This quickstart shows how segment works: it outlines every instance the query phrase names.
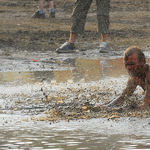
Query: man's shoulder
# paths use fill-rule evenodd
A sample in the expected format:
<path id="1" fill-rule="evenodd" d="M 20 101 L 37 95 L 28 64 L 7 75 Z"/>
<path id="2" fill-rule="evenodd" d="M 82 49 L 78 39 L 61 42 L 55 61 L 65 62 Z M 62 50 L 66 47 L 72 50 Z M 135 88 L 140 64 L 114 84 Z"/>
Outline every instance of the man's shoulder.
<path id="1" fill-rule="evenodd" d="M 138 77 L 134 76 L 136 77 L 129 77 L 128 79 L 128 83 L 132 84 L 136 82 L 138 79 Z"/>
<path id="2" fill-rule="evenodd" d="M 150 73 L 150 64 L 146 64 L 145 66 L 146 70 L 145 68 L 146 75 L 149 75 Z"/>
<path id="3" fill-rule="evenodd" d="M 147 68 L 148 66 L 150 69 L 150 64 L 147 63 L 145 64 Z"/>

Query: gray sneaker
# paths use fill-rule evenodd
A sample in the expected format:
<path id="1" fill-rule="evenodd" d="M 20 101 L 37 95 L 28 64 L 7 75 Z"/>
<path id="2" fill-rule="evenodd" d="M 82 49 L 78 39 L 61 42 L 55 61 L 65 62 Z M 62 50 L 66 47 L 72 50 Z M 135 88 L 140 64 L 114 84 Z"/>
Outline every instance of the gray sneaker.
<path id="1" fill-rule="evenodd" d="M 108 43 L 106 42 L 101 42 L 100 45 L 100 51 L 98 52 L 103 53 L 108 53 L 109 51 Z"/>
<path id="2" fill-rule="evenodd" d="M 67 42 L 66 42 L 61 46 L 59 47 L 61 48 L 56 49 L 56 52 L 59 53 L 74 53 L 75 51 L 74 50 L 75 48 L 75 44 Z"/>
<path id="3" fill-rule="evenodd" d="M 45 19 L 45 13 L 41 13 L 43 14 L 39 13 L 39 9 L 32 17 L 33 18 L 40 18 Z"/>

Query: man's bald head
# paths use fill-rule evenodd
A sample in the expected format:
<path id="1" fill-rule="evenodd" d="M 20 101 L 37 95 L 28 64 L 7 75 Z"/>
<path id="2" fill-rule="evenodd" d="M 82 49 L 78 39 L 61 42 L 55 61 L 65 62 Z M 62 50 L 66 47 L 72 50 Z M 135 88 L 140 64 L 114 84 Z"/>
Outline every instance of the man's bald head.
<path id="1" fill-rule="evenodd" d="M 146 63 L 146 59 L 144 54 L 141 49 L 136 46 L 132 46 L 128 48 L 127 48 L 124 53 L 123 56 L 125 60 L 128 60 L 128 57 L 134 54 L 135 52 L 137 54 L 138 62 L 139 62 L 143 59 L 144 59 L 144 63 Z"/>

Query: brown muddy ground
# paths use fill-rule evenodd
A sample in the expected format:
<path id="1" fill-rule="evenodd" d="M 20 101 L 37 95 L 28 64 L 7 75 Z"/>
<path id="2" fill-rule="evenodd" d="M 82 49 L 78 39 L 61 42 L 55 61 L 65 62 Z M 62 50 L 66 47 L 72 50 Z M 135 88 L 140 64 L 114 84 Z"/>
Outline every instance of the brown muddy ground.
<path id="1" fill-rule="evenodd" d="M 55 0 L 56 19 L 48 18 L 48 6 L 46 2 L 44 3 L 46 15 L 46 19 L 32 19 L 31 17 L 37 9 L 37 2 L 33 0 L 0 0 L 0 48 L 6 51 L 6 55 L 10 47 L 16 50 L 39 51 L 53 51 L 57 48 L 63 43 L 68 40 L 69 36 L 70 24 L 70 18 L 73 6 L 75 0 Z M 116 0 L 111 0 L 110 23 L 110 33 L 108 36 L 108 41 L 110 46 L 110 50 L 116 50 L 114 51 L 122 50 L 127 47 L 132 45 L 136 45 L 143 48 L 145 50 L 150 50 L 149 46 L 150 36 L 150 0 L 122 0 L 124 1 Z M 86 49 L 95 49 L 99 44 L 99 39 L 97 33 L 96 5 L 94 0 L 90 9 L 87 17 L 87 21 L 85 27 L 85 31 L 83 35 L 79 35 L 76 45 L 77 49 L 81 50 Z"/>
<path id="2" fill-rule="evenodd" d="M 45 2 L 46 19 L 32 19 L 31 17 L 37 9 L 37 5 L 36 1 L 22 0 L 6 0 L 4 1 L 0 0 L 0 50 L 2 50 L 1 55 L 11 55 L 16 52 L 21 51 L 31 52 L 45 52 L 45 56 L 49 51 L 53 51 L 68 39 L 70 27 L 70 18 L 74 1 L 74 0 L 63 1 L 59 0 L 55 1 L 56 19 L 48 18 L 48 6 Z M 146 111 L 142 112 L 135 111 L 127 113 L 126 112 L 122 113 L 122 109 L 116 109 L 108 110 L 108 113 L 104 111 L 96 112 L 100 110 L 93 108 L 95 101 L 107 99 L 113 96 L 115 92 L 114 87 L 112 91 L 106 87 L 104 81 L 102 89 L 99 87 L 100 83 L 95 87 L 95 85 L 91 87 L 87 83 L 87 88 L 85 85 L 81 86 L 80 84 L 76 87 L 70 87 L 64 83 L 64 89 L 57 90 L 62 86 L 61 84 L 53 83 L 46 85 L 40 85 L 38 90 L 29 89 L 30 93 L 26 95 L 24 89 L 21 95 L 8 93 L 8 95 L 3 94 L 2 97 L 8 106 L 8 112 L 13 113 L 29 114 L 34 115 L 43 113 L 43 117 L 33 117 L 32 120 L 46 121 L 45 120 L 51 121 L 63 119 L 68 120 L 75 119 L 87 119 L 99 117 L 106 117 L 110 119 L 117 118 L 120 116 L 143 117 L 149 117 L 150 113 Z M 110 20 L 111 24 L 110 29 L 110 33 L 108 36 L 108 41 L 111 51 L 123 51 L 127 46 L 136 45 L 149 52 L 150 30 L 150 0 L 136 0 L 132 1 L 128 0 L 121 1 L 117 0 L 112 0 L 111 3 Z M 85 28 L 85 31 L 83 35 L 78 37 L 76 44 L 78 50 L 94 49 L 98 47 L 99 43 L 97 32 L 96 6 L 94 1 L 89 11 Z M 90 105 L 88 102 L 88 98 L 94 102 Z M 6 107 L 4 107 L 0 113 L 5 113 Z M 113 84 L 113 87 L 119 84 L 111 82 L 109 85 Z M 17 93 L 17 84 L 13 89 Z M 138 98 L 141 96 L 139 92 L 137 96 Z M 69 97 L 65 96 L 70 93 Z M 13 65 L 13 69 L 17 66 Z M 90 94 L 92 90 L 94 94 Z M 71 93 L 75 93 L 73 97 Z M 52 92 L 54 95 L 50 96 Z M 24 57 L 22 55 L 18 57 Z M 56 89 L 52 89 L 56 86 Z M 117 87 L 118 90 L 121 87 Z M 6 71 L 7 66 L 4 70 Z"/>

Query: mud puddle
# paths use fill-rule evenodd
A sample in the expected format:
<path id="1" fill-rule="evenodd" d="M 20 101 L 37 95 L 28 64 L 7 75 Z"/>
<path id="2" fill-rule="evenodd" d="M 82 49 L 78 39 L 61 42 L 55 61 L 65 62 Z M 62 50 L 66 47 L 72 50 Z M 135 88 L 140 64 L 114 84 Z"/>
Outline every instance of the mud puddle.
<path id="1" fill-rule="evenodd" d="M 123 112 L 118 109 L 117 108 L 108 112 L 107 111 L 95 110 L 91 109 L 97 104 L 102 103 L 106 103 L 117 97 L 121 92 L 124 87 L 127 80 L 127 75 L 122 62 L 121 51 L 117 57 L 116 55 L 103 54 L 99 56 L 96 51 L 88 51 L 80 53 L 60 55 L 54 54 L 35 53 L 33 54 L 24 53 L 20 54 L 14 54 L 7 56 L 2 56 L 0 62 L 0 94 L 0 130 L 1 140 L 0 145 L 1 149 L 54 149 L 58 150 L 69 149 L 150 149 L 149 120 L 149 111 L 138 112 L 136 111 Z M 144 96 L 141 89 L 139 87 L 132 98 L 140 100 Z"/>
<path id="2" fill-rule="evenodd" d="M 2 56 L 0 62 L 0 80 L 1 84 L 8 83 L 27 84 L 25 83 L 33 84 L 33 83 L 45 81 L 50 83 L 54 80 L 58 83 L 62 82 L 66 82 L 69 80 L 71 80 L 76 83 L 76 82 L 80 82 L 80 80 L 87 82 L 100 80 L 105 78 L 112 77 L 120 77 L 126 75 L 127 75 L 126 71 L 122 62 L 122 57 L 118 56 L 112 56 L 112 54 L 105 54 L 101 56 L 98 56 L 99 54 L 91 52 L 86 51 L 86 54 L 85 52 L 74 55 L 75 54 L 67 54 L 69 55 L 61 54 L 59 55 L 55 54 L 51 56 L 46 56 L 46 54 L 42 53 L 41 54 L 41 55 L 37 53 L 33 54 L 20 54 L 13 54 L 9 56 Z M 21 58 L 20 55 L 24 55 Z M 93 53 L 92 55 L 90 54 Z"/>
<path id="3" fill-rule="evenodd" d="M 22 121 L 28 116 L 20 116 L 16 115 L 11 117 L 6 115 L 1 115 L 1 121 L 3 117 L 3 119 L 12 120 L 12 122 L 6 124 L 6 123 L 0 126 L 1 131 L 0 133 L 1 137 L 0 144 L 1 150 L 12 149 L 19 150 L 17 149 L 26 150 L 26 149 L 33 150 L 39 150 L 43 149 L 56 150 L 65 150 L 69 149 L 73 150 L 78 149 L 78 150 L 82 149 L 109 150 L 138 150 L 142 149 L 149 150 L 150 148 L 150 136 L 149 132 L 150 130 L 149 119 L 123 118 L 118 119 L 118 121 L 110 120 L 105 118 L 101 118 L 86 120 L 82 120 L 66 122 L 67 121 L 61 121 L 57 123 L 42 122 L 38 122 Z"/>

